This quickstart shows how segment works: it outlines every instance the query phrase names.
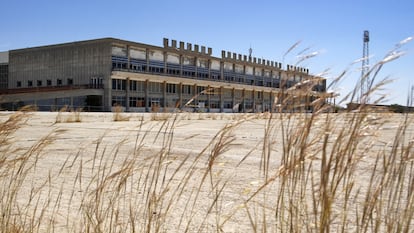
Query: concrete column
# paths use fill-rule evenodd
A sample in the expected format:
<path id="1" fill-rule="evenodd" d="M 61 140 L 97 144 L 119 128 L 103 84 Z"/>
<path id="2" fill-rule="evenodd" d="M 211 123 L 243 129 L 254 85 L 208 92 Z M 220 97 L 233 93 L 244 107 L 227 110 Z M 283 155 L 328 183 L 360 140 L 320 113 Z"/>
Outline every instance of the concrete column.
<path id="1" fill-rule="evenodd" d="M 274 72 L 273 70 L 270 70 L 270 76 L 271 84 L 271 88 L 273 88 L 274 84 L 273 86 L 274 80 L 273 76 Z"/>
<path id="2" fill-rule="evenodd" d="M 168 57 L 167 52 L 165 52 L 163 53 L 164 57 L 163 59 L 164 63 L 164 74 L 168 73 L 167 72 L 167 55 Z"/>
<path id="3" fill-rule="evenodd" d="M 265 112 L 265 99 L 264 96 L 265 98 L 265 93 L 266 92 L 262 91 L 262 112 Z"/>
<path id="4" fill-rule="evenodd" d="M 198 57 L 194 57 L 195 70 L 195 74 L 194 78 L 197 79 L 198 77 Z"/>
<path id="5" fill-rule="evenodd" d="M 163 83 L 163 108 L 165 113 L 167 110 L 167 93 L 166 91 L 167 87 L 167 83 L 165 80 Z"/>
<path id="6" fill-rule="evenodd" d="M 224 80 L 224 62 L 221 61 L 220 64 L 220 77 L 221 75 L 220 80 Z"/>
<path id="7" fill-rule="evenodd" d="M 104 79 L 104 91 L 103 102 L 103 106 L 105 111 L 111 111 L 112 103 L 112 80 L 110 76 Z"/>
<path id="8" fill-rule="evenodd" d="M 207 112 L 210 112 L 210 106 L 211 96 L 208 92 L 207 94 Z M 207 90 L 211 89 L 210 88 L 209 84 L 207 87 Z"/>
<path id="9" fill-rule="evenodd" d="M 274 94 L 272 90 L 269 94 L 270 96 L 269 95 L 270 101 L 269 112 L 273 112 L 274 98 Z"/>
<path id="10" fill-rule="evenodd" d="M 127 54 L 127 70 L 130 70 L 130 58 L 131 60 L 130 55 L 130 47 L 131 46 L 127 45 L 127 50 L 126 48 Z"/>
<path id="11" fill-rule="evenodd" d="M 211 77 L 211 59 L 208 59 L 208 78 L 210 81 Z"/>
<path id="12" fill-rule="evenodd" d="M 197 92 L 197 86 L 195 83 L 192 88 L 193 88 L 193 96 L 197 96 L 198 95 Z M 195 103 L 197 98 L 196 98 L 189 104 L 194 106 L 196 103 Z"/>
<path id="13" fill-rule="evenodd" d="M 149 65 L 149 50 L 147 47 L 146 52 L 146 64 L 147 62 L 146 72 L 148 72 L 149 68 L 148 69 Z"/>
<path id="14" fill-rule="evenodd" d="M 251 97 L 253 101 L 253 111 L 255 114 L 256 110 L 256 100 L 255 96 L 256 92 L 253 88 L 252 92 L 252 96 Z"/>
<path id="15" fill-rule="evenodd" d="M 222 85 L 220 88 L 220 94 L 219 92 L 220 100 L 220 112 L 224 112 L 224 89 Z"/>
<path id="16" fill-rule="evenodd" d="M 243 89 L 242 92 L 242 112 L 245 113 L 246 112 L 245 103 L 245 89 Z"/>
<path id="17" fill-rule="evenodd" d="M 130 77 L 126 78 L 126 88 L 125 86 L 126 90 L 126 112 L 129 112 L 130 110 L 129 100 L 130 94 L 130 78 L 128 78 Z"/>
<path id="18" fill-rule="evenodd" d="M 147 80 L 149 79 L 145 80 L 145 90 L 144 88 L 145 94 L 145 111 L 148 112 L 149 112 L 150 108 L 149 110 L 149 80 Z"/>
<path id="19" fill-rule="evenodd" d="M 179 104 L 179 109 L 182 109 L 183 105 L 182 107 L 183 103 L 182 88 L 183 84 L 181 83 L 178 84 Z"/>
<path id="20" fill-rule="evenodd" d="M 234 109 L 236 103 L 235 102 L 235 88 L 232 88 L 232 108 Z M 234 110 L 233 111 L 234 113 Z"/>
<path id="21" fill-rule="evenodd" d="M 183 75 L 183 57 L 180 53 L 179 59 L 180 71 L 179 76 L 182 77 Z"/>
<path id="22" fill-rule="evenodd" d="M 246 75 L 246 65 L 243 65 L 243 85 L 245 85 Z"/>

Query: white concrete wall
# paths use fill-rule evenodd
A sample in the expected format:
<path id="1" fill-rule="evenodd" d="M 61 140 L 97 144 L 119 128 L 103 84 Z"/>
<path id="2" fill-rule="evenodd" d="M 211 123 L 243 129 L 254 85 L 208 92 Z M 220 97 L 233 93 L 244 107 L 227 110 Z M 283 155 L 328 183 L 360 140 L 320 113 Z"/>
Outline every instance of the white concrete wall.
<path id="1" fill-rule="evenodd" d="M 0 64 L 4 63 L 8 63 L 9 61 L 9 52 L 7 51 L 5 52 L 0 52 Z"/>
<path id="2" fill-rule="evenodd" d="M 146 58 L 146 53 L 145 49 L 130 49 L 130 56 L 131 58 L 145 60 Z"/>

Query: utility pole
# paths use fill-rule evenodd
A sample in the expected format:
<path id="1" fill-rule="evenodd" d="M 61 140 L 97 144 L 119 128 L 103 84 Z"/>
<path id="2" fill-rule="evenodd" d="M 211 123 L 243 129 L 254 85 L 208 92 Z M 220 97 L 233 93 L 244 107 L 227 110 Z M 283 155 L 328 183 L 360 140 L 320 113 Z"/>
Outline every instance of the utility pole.
<path id="1" fill-rule="evenodd" d="M 363 51 L 362 64 L 361 77 L 361 81 L 360 85 L 361 87 L 361 91 L 359 99 L 359 103 L 362 104 L 367 104 L 369 101 L 368 96 L 369 96 L 368 92 L 370 91 L 371 83 L 371 81 L 369 75 L 369 39 L 370 41 L 369 35 L 369 31 L 365 29 L 363 36 Z"/>

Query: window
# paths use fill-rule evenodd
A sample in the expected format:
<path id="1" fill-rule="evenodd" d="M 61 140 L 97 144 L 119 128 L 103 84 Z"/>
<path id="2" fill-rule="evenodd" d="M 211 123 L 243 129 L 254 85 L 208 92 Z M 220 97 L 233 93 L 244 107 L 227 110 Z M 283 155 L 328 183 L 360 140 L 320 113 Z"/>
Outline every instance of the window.
<path id="1" fill-rule="evenodd" d="M 161 83 L 151 82 L 149 82 L 149 92 L 152 93 L 160 93 L 162 92 Z"/>
<path id="2" fill-rule="evenodd" d="M 176 93 L 177 85 L 175 84 L 169 84 L 171 83 L 167 84 L 167 88 L 166 92 L 169 93 Z"/>
<path id="3" fill-rule="evenodd" d="M 224 77 L 225 81 L 232 82 L 233 82 L 235 78 L 234 77 L 233 75 L 229 74 L 225 74 Z"/>
<path id="4" fill-rule="evenodd" d="M 182 88 L 182 93 L 185 94 L 192 94 L 192 86 L 188 85 L 183 85 Z"/>
<path id="5" fill-rule="evenodd" d="M 240 90 L 235 90 L 234 92 L 234 96 L 238 98 L 241 98 L 243 96 L 243 92 Z"/>
<path id="6" fill-rule="evenodd" d="M 228 89 L 224 89 L 222 94 L 224 94 L 222 95 L 229 98 L 232 97 L 232 90 Z"/>
<path id="7" fill-rule="evenodd" d="M 113 96 L 112 99 L 112 106 L 124 106 L 125 108 L 126 104 L 126 98 L 123 96 Z"/>
<path id="8" fill-rule="evenodd" d="M 37 86 L 42 86 L 42 80 L 37 80 Z"/>
<path id="9" fill-rule="evenodd" d="M 164 68 L 150 66 L 149 68 L 149 72 L 154 73 L 164 73 Z"/>
<path id="10" fill-rule="evenodd" d="M 183 76 L 191 77 L 194 77 L 195 76 L 195 72 L 193 71 L 183 70 L 183 74 L 182 72 Z"/>
<path id="11" fill-rule="evenodd" d="M 47 86 L 51 86 L 52 84 L 52 80 L 47 80 Z"/>
<path id="12" fill-rule="evenodd" d="M 144 87 L 145 83 L 143 81 L 139 81 L 131 80 L 129 83 L 129 90 L 134 91 L 140 92 L 144 92 Z"/>
<path id="13" fill-rule="evenodd" d="M 228 109 L 231 108 L 232 108 L 232 102 L 230 101 L 224 101 L 224 106 L 223 107 Z"/>
<path id="14" fill-rule="evenodd" d="M 60 86 L 62 85 L 62 79 L 57 79 L 57 85 Z"/>
<path id="15" fill-rule="evenodd" d="M 19 87 L 21 87 L 22 83 L 21 85 L 21 81 L 17 81 L 17 82 L 16 86 Z"/>
<path id="16" fill-rule="evenodd" d="M 253 109 L 253 102 L 250 100 L 245 100 L 244 104 L 244 108 L 247 109 Z"/>
<path id="17" fill-rule="evenodd" d="M 210 93 L 210 95 L 214 96 L 218 96 L 222 93 L 221 92 L 219 88 L 211 88 Z"/>
<path id="18" fill-rule="evenodd" d="M 137 89 L 137 81 L 130 81 L 129 85 L 129 87 L 130 85 L 129 90 L 134 91 L 138 90 Z"/>
<path id="19" fill-rule="evenodd" d="M 180 70 L 178 69 L 167 69 L 167 72 L 168 74 L 177 76 L 180 75 Z"/>
<path id="20" fill-rule="evenodd" d="M 209 76 L 208 73 L 202 72 L 198 72 L 197 75 L 198 77 L 204 79 L 208 79 Z"/>
<path id="21" fill-rule="evenodd" d="M 129 99 L 129 103 L 130 107 L 145 107 L 145 98 L 141 97 L 130 97 Z"/>
<path id="22" fill-rule="evenodd" d="M 140 92 L 144 92 L 145 90 L 145 82 L 143 81 L 136 81 L 137 83 L 137 91 Z"/>
<path id="23" fill-rule="evenodd" d="M 212 72 L 211 75 L 211 79 L 216 80 L 220 80 L 221 78 L 221 77 L 220 73 L 216 72 Z"/>
<path id="24" fill-rule="evenodd" d="M 149 104 L 152 109 L 152 110 L 156 110 L 156 108 L 163 107 L 161 103 L 162 103 L 163 99 L 159 98 L 151 98 L 149 102 Z"/>
<path id="25" fill-rule="evenodd" d="M 73 79 L 72 78 L 68 78 L 67 81 L 67 85 L 73 85 Z"/>
<path id="26" fill-rule="evenodd" d="M 244 83 L 244 79 L 243 76 L 237 76 L 236 78 L 236 82 L 240 83 Z"/>
<path id="27" fill-rule="evenodd" d="M 218 101 L 212 101 L 214 100 L 210 101 L 210 108 L 220 108 L 220 102 Z"/>
<path id="28" fill-rule="evenodd" d="M 28 87 L 32 87 L 33 85 L 33 81 L 32 80 L 28 80 L 27 85 Z"/>
<path id="29" fill-rule="evenodd" d="M 126 88 L 126 80 L 116 79 L 112 79 L 112 89 L 115 90 L 125 90 Z"/>
<path id="30" fill-rule="evenodd" d="M 205 89 L 205 87 L 201 86 L 197 86 L 197 92 L 198 94 L 204 91 Z"/>

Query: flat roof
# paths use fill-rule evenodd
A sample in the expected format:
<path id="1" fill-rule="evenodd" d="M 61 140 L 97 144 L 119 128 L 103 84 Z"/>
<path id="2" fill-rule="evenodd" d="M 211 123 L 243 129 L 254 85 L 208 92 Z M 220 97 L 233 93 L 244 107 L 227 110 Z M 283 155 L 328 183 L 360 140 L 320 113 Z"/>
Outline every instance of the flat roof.
<path id="1" fill-rule="evenodd" d="M 283 67 L 284 64 L 274 61 L 267 60 L 262 58 L 254 58 L 250 60 L 245 60 L 244 55 L 234 53 L 227 51 L 222 50 L 222 57 L 216 57 L 207 51 L 204 53 L 198 51 L 194 51 L 193 49 L 184 48 L 184 45 L 187 45 L 191 43 L 185 43 L 181 41 L 178 42 L 174 40 L 176 45 L 170 45 L 169 39 L 164 38 L 164 42 L 163 47 L 161 46 L 152 45 L 110 37 L 70 42 L 55 44 L 33 47 L 10 50 L 10 52 L 22 52 L 40 50 L 50 48 L 69 46 L 80 45 L 84 45 L 98 43 L 110 43 L 114 44 L 140 47 L 141 46 L 152 49 L 157 49 L 166 51 L 186 53 L 197 53 L 201 57 L 208 57 L 213 59 L 220 60 L 228 62 L 233 62 L 241 64 L 251 64 L 256 66 L 260 66 L 270 68 L 274 68 L 287 71 L 291 71 L 303 73 L 309 75 L 309 69 L 301 67 L 297 67 L 287 64 L 286 63 L 286 67 Z M 167 39 L 167 47 L 165 43 Z M 182 46 L 182 48 L 178 48 Z M 7 60 L 8 62 L 8 55 Z"/>

